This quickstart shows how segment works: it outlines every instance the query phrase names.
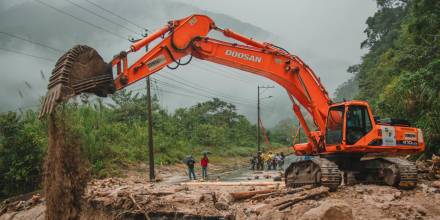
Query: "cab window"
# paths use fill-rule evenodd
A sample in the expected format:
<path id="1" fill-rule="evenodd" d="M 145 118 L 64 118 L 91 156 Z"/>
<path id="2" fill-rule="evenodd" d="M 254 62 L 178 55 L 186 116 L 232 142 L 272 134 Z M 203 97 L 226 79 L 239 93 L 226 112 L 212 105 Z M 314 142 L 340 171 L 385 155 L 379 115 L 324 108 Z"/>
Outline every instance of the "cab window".
<path id="1" fill-rule="evenodd" d="M 327 120 L 326 137 L 326 143 L 329 144 L 341 144 L 342 142 L 343 127 L 344 111 L 345 107 L 343 106 L 338 106 L 330 108 L 329 113 Z"/>
<path id="2" fill-rule="evenodd" d="M 364 106 L 349 106 L 346 116 L 347 117 L 346 124 L 346 143 L 349 145 L 355 144 L 355 143 L 369 132 L 372 128 L 371 120 L 370 119 L 367 108 Z"/>

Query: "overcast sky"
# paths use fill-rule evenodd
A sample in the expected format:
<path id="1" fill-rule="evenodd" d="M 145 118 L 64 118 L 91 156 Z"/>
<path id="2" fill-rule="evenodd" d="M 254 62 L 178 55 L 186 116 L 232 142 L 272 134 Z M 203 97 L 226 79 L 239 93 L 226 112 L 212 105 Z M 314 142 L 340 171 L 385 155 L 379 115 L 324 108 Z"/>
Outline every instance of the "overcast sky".
<path id="1" fill-rule="evenodd" d="M 374 0 L 277 0 L 271 1 L 239 0 L 178 0 L 179 4 L 169 0 L 135 0 L 122 2 L 115 0 L 90 0 L 142 26 L 154 29 L 164 25 L 169 19 L 178 19 L 193 13 L 206 13 L 216 19 L 217 24 L 225 28 L 229 27 L 250 37 L 280 45 L 294 54 L 299 56 L 314 69 L 331 95 L 337 86 L 350 77 L 346 70 L 348 66 L 359 63 L 362 55 L 365 51 L 360 50 L 360 43 L 364 38 L 365 20 L 375 12 L 376 6 Z M 167 70 L 154 75 L 159 81 L 154 92 L 158 94 L 162 105 L 172 111 L 177 107 L 188 106 L 217 95 L 235 103 L 240 111 L 255 123 L 256 113 L 256 85 L 273 85 L 277 88 L 265 91 L 263 97 L 270 95 L 274 98 L 264 100 L 262 110 L 264 122 L 271 126 L 279 120 L 292 116 L 290 103 L 283 89 L 271 81 L 243 72 L 200 61 L 195 62 L 174 72 Z M 66 50 L 76 44 L 86 44 L 96 48 L 106 60 L 130 45 L 123 37 L 136 35 L 114 24 L 101 19 L 65 1 L 41 0 L 46 3 L 122 36 L 118 37 L 81 22 L 65 14 L 56 11 L 33 0 L 0 0 L 0 32 L 6 32 L 62 50 Z M 47 82 L 40 77 L 40 69 L 48 77 L 54 62 L 5 51 L 7 49 L 55 60 L 62 53 L 0 34 L 0 62 L 1 68 L 0 93 L 0 111 L 36 105 L 40 96 L 44 94 Z M 135 31 L 140 32 L 138 28 L 96 7 L 84 0 L 69 0 L 93 11 Z M 193 92 L 188 88 L 184 90 L 178 88 L 188 86 L 169 80 L 169 78 L 195 86 L 209 87 L 209 93 L 203 91 Z M 137 89 L 143 85 L 139 84 L 130 88 Z"/>

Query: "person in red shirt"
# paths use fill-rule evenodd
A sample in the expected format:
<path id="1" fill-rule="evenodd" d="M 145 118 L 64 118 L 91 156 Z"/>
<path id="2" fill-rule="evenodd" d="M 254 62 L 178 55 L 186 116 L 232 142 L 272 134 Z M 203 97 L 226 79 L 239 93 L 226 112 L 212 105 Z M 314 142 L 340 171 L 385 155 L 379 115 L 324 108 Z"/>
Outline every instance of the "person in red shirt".
<path id="1" fill-rule="evenodd" d="M 203 179 L 207 179 L 207 171 L 209 160 L 207 154 L 206 152 L 201 160 L 202 173 L 202 177 Z"/>

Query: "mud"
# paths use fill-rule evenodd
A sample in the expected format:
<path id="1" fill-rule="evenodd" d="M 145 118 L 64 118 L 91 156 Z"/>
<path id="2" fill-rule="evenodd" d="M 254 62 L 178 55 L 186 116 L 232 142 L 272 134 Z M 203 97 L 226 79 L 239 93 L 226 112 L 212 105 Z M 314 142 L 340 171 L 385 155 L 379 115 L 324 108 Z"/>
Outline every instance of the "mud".
<path id="1" fill-rule="evenodd" d="M 278 187 L 270 186 L 258 186 L 240 185 L 228 186 L 217 184 L 171 184 L 167 182 L 153 183 L 148 182 L 147 178 L 129 177 L 127 178 L 111 178 L 100 180 L 93 180 L 88 183 L 87 189 L 82 198 L 83 204 L 83 209 L 80 214 L 80 219 L 238 219 L 354 219 L 358 220 L 369 219 L 392 219 L 396 220 L 417 219 L 439 219 L 440 213 L 440 190 L 437 186 L 435 181 L 423 181 L 413 190 L 403 190 L 387 186 L 367 185 L 341 186 L 338 191 L 327 193 L 326 189 L 314 188 L 299 190 L 286 189 L 282 184 Z M 40 219 L 44 212 L 44 198 L 40 203 L 20 211 L 9 211 L 0 216 L 0 220 L 9 219 L 20 219 L 24 216 L 34 216 Z M 273 189 L 276 193 L 272 193 L 268 196 L 260 197 L 268 194 L 260 194 L 248 199 L 236 201 L 232 198 L 231 193 L 269 190 Z M 283 205 L 293 201 L 292 205 L 281 208 Z"/>
<path id="2" fill-rule="evenodd" d="M 45 215 L 47 220 L 79 219 L 81 208 L 81 197 L 85 190 L 89 176 L 87 162 L 82 159 L 81 152 L 81 144 L 80 139 L 66 122 L 66 112 L 62 109 L 51 114 L 49 120 L 49 144 L 46 158 L 44 166 L 44 180 L 43 185 L 46 204 L 46 213 Z"/>
<path id="3" fill-rule="evenodd" d="M 85 192 L 82 196 L 82 209 L 79 215 L 79 219 L 238 219 L 303 219 L 353 219 L 357 220 L 372 219 L 404 220 L 409 219 L 426 219 L 430 220 L 440 219 L 440 181 L 427 179 L 422 175 L 416 188 L 412 190 L 404 190 L 389 186 L 369 185 L 342 186 L 335 192 L 329 192 L 324 188 L 305 187 L 292 189 L 286 188 L 282 182 L 274 182 L 268 185 L 260 183 L 268 183 L 269 179 L 262 178 L 256 179 L 251 176 L 277 175 L 276 171 L 245 172 L 243 180 L 248 178 L 252 180 L 239 182 L 207 181 L 179 182 L 174 180 L 186 177 L 184 167 L 160 167 L 158 173 L 162 178 L 162 182 L 150 183 L 145 170 L 137 174 L 130 172 L 126 178 L 111 178 L 89 181 Z M 25 219 L 43 219 L 45 207 L 45 199 L 36 197 L 32 200 L 11 203 L 2 216 L 0 213 L 0 220 Z M 236 201 L 232 195 L 243 194 L 243 192 L 263 192 Z"/>

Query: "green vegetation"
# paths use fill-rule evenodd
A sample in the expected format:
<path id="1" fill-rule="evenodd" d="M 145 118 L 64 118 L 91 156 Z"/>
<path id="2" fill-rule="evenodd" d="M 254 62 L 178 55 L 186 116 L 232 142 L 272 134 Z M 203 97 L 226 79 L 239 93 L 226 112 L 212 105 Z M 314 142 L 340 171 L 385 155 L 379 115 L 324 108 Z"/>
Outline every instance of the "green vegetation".
<path id="1" fill-rule="evenodd" d="M 91 98 L 85 95 L 81 96 L 81 103 L 69 103 L 61 107 L 68 112 L 69 117 L 64 119 L 79 136 L 84 144 L 82 151 L 91 164 L 92 173 L 95 177 L 100 178 L 122 174 L 125 169 L 132 165 L 147 161 L 147 115 L 146 110 L 147 100 L 145 95 L 136 94 L 123 90 L 112 96 L 112 104 L 105 104 L 101 99 Z M 236 113 L 235 106 L 215 98 L 191 107 L 177 109 L 173 114 L 160 107 L 157 97 L 153 97 L 153 129 L 155 153 L 155 163 L 164 165 L 180 162 L 189 154 L 200 156 L 203 151 L 209 151 L 214 159 L 238 157 L 246 157 L 255 152 L 256 134 L 256 127 L 249 122 L 244 116 Z M 38 112 L 31 110 L 20 116 L 12 112 L 0 114 L 0 198 L 31 191 L 40 188 L 42 163 L 47 146 L 47 122 L 38 120 Z"/>
<path id="2" fill-rule="evenodd" d="M 41 181 L 41 173 L 43 153 L 45 144 L 45 139 L 40 138 L 42 135 L 40 127 L 41 123 L 33 123 L 36 121 L 35 114 L 25 114 L 22 119 L 18 119 L 16 113 L 10 112 L 5 114 L 0 115 L 0 198 L 9 195 L 13 195 L 28 192 L 33 190 L 39 186 Z"/>
<path id="3" fill-rule="evenodd" d="M 366 21 L 368 26 L 366 30 L 367 38 L 360 46 L 370 50 L 363 58 L 361 64 L 348 68 L 354 75 L 352 80 L 343 84 L 336 92 L 336 99 L 353 98 L 350 93 L 357 94 L 354 98 L 361 99 L 368 100 L 379 116 L 406 119 L 424 131 L 425 140 L 428 144 L 427 155 L 434 153 L 440 154 L 440 17 L 440 1 L 434 0 L 377 0 L 378 11 Z"/>
<path id="4" fill-rule="evenodd" d="M 286 147 L 288 146 L 292 146 L 292 144 L 295 140 L 295 143 L 306 142 L 306 136 L 303 131 L 299 132 L 298 131 L 298 126 L 299 122 L 296 118 L 292 119 L 293 118 L 285 118 L 287 119 L 280 120 L 274 127 L 267 131 L 269 140 L 270 140 L 272 146 L 282 146 Z"/>

